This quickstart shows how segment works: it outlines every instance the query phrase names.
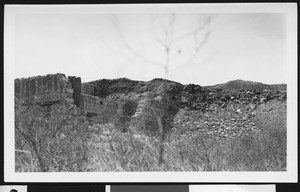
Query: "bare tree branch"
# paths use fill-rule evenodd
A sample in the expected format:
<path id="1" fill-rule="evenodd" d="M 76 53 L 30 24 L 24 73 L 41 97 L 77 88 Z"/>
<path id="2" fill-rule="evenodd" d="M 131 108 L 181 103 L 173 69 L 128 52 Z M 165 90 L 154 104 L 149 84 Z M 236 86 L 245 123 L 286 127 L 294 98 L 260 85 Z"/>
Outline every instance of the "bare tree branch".
<path id="1" fill-rule="evenodd" d="M 210 22 L 210 17 L 208 17 L 208 18 L 203 25 L 196 30 L 192 32 L 195 42 L 195 48 L 194 52 L 190 58 L 182 64 L 174 68 L 170 69 L 170 72 L 174 72 L 178 70 L 188 66 L 188 65 L 192 65 L 193 60 L 198 56 L 198 54 L 205 44 L 206 44 L 209 37 L 211 33 L 210 29 L 207 29 L 208 26 Z M 204 37 L 201 42 L 198 42 L 197 37 L 198 33 L 203 30 L 204 30 L 206 29 L 204 36 Z"/>
<path id="2" fill-rule="evenodd" d="M 123 43 L 123 44 L 128 51 L 132 54 L 138 58 L 143 60 L 152 65 L 158 66 L 161 67 L 163 66 L 163 64 L 153 60 L 145 57 L 145 56 L 138 52 L 132 49 L 132 48 L 126 40 L 126 38 L 124 36 L 120 27 L 119 21 L 117 17 L 113 15 L 112 17 L 111 15 L 111 20 L 116 31 L 120 37 Z"/>
<path id="3" fill-rule="evenodd" d="M 166 36 L 167 36 L 168 32 L 165 26 L 162 22 L 162 21 L 158 15 L 156 15 L 157 20 L 162 28 Z"/>
<path id="4" fill-rule="evenodd" d="M 168 46 L 163 42 L 163 40 L 159 38 L 159 37 L 154 29 L 154 16 L 151 16 L 151 25 L 152 33 L 153 33 L 156 40 L 159 44 L 165 48 Z"/>
<path id="5" fill-rule="evenodd" d="M 209 16 L 204 23 L 205 24 L 200 25 L 194 30 L 186 33 L 175 38 L 174 37 L 174 42 L 176 42 L 191 36 L 196 33 L 198 33 L 204 30 L 205 30 L 206 26 L 210 23 L 211 19 L 211 16 Z"/>
<path id="6" fill-rule="evenodd" d="M 205 38 L 203 42 L 199 44 L 198 48 L 197 46 L 192 56 L 186 61 L 182 64 L 176 67 L 171 69 L 171 70 L 169 71 L 174 72 L 178 70 L 188 66 L 188 65 L 192 65 L 193 60 L 197 57 L 199 52 L 201 49 L 205 44 L 206 43 L 210 33 L 208 33 L 210 32 L 206 33 Z"/>
<path id="7" fill-rule="evenodd" d="M 204 21 L 199 18 L 197 28 L 187 33 L 177 37 L 174 37 L 175 33 L 176 15 L 174 13 L 165 18 L 168 20 L 164 20 L 161 15 L 153 15 L 150 21 L 152 32 L 156 42 L 164 49 L 165 58 L 164 61 L 160 62 L 151 59 L 133 49 L 127 41 L 122 32 L 119 22 L 118 18 L 116 16 L 112 16 L 112 22 L 115 29 L 122 41 L 125 47 L 132 55 L 146 63 L 155 66 L 162 68 L 164 71 L 165 77 L 166 79 L 170 72 L 175 72 L 183 68 L 188 66 L 193 65 L 193 61 L 198 57 L 199 53 L 206 43 L 211 33 L 209 27 L 212 17 L 210 14 Z M 192 38 L 194 43 L 194 50 L 190 56 L 181 65 L 172 67 L 170 64 L 173 62 L 176 57 L 180 55 L 181 51 L 179 48 L 176 53 L 174 49 L 174 43 L 182 40 L 187 38 Z M 163 31 L 159 36 L 157 29 L 154 29 L 158 27 Z"/>

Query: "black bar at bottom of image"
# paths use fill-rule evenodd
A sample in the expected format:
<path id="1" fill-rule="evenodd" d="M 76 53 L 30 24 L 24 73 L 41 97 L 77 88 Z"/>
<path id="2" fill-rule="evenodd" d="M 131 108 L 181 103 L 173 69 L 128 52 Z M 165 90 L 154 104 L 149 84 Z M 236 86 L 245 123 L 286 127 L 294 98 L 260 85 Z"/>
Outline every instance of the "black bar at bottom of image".
<path id="1" fill-rule="evenodd" d="M 189 192 L 189 185 L 111 185 L 110 190 L 110 192 Z"/>
<path id="2" fill-rule="evenodd" d="M 28 185 L 28 192 L 105 192 L 105 185 Z"/>

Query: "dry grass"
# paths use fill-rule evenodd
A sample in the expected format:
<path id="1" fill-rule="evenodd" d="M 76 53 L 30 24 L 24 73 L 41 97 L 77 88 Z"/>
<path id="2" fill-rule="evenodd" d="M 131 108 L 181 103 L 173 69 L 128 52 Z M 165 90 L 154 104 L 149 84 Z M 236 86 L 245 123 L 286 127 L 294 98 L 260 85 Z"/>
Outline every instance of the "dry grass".
<path id="1" fill-rule="evenodd" d="M 49 115 L 38 106 L 21 108 L 16 105 L 16 172 L 50 171 L 80 171 L 89 172 L 112 171 L 286 171 L 286 106 L 282 103 L 270 102 L 258 108 L 255 120 L 260 132 L 256 133 L 244 133 L 234 139 L 224 140 L 218 138 L 204 132 L 195 133 L 191 135 L 173 132 L 163 143 L 155 137 L 151 137 L 139 132 L 130 132 L 134 127 L 129 127 L 129 131 L 125 132 L 115 128 L 113 124 L 106 124 L 98 125 L 88 128 L 87 122 L 84 117 L 77 113 L 76 109 L 55 106 L 53 112 Z M 164 160 L 159 165 L 159 157 Z"/>
<path id="2" fill-rule="evenodd" d="M 16 150 L 16 171 L 40 172 L 63 171 L 83 171 L 86 163 L 87 163 L 87 146 L 86 144 L 89 139 L 89 134 L 87 131 L 87 122 L 84 117 L 78 114 L 78 110 L 73 107 L 69 108 L 59 105 L 52 105 L 52 112 L 45 107 L 35 106 L 16 106 L 15 132 L 16 142 L 15 146 Z"/>

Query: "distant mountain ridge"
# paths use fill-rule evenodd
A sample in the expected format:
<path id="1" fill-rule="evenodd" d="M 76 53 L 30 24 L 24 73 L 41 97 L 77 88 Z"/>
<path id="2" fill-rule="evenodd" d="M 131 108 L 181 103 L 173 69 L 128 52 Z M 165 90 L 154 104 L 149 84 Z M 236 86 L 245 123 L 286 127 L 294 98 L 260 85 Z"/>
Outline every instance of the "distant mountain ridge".
<path id="1" fill-rule="evenodd" d="M 239 79 L 235 80 L 229 81 L 227 83 L 219 84 L 211 86 L 204 86 L 207 88 L 223 89 L 240 90 L 279 90 L 286 91 L 287 87 L 287 85 L 285 84 L 264 84 L 259 82 L 247 81 L 246 81 Z"/>

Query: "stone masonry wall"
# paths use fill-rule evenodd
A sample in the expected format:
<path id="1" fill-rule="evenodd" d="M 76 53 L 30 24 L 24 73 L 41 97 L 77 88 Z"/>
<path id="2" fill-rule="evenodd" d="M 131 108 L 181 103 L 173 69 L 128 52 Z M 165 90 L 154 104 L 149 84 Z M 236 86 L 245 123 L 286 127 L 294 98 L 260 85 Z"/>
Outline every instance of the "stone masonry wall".
<path id="1" fill-rule="evenodd" d="M 74 104 L 78 107 L 80 107 L 81 99 L 81 79 L 80 77 L 70 76 L 69 75 L 69 79 L 71 83 L 73 90 L 73 94 Z"/>
<path id="2" fill-rule="evenodd" d="M 84 93 L 90 95 L 94 95 L 95 97 L 94 93 L 95 89 L 95 85 L 94 84 L 86 83 L 82 83 L 81 87 L 82 89 L 82 93 Z"/>
<path id="3" fill-rule="evenodd" d="M 70 103 L 74 103 L 73 95 L 73 90 L 71 85 L 68 79 L 62 74 L 56 74 L 52 75 L 41 76 L 19 79 L 15 79 L 15 97 L 19 100 L 27 104 L 34 102 L 42 105 L 46 105 L 55 103 L 64 100 Z"/>
<path id="4" fill-rule="evenodd" d="M 85 114 L 88 113 L 99 114 L 101 112 L 102 106 L 102 102 L 103 102 L 101 98 L 94 96 L 82 93 L 81 96 L 81 100 L 80 107 Z"/>
<path id="5" fill-rule="evenodd" d="M 36 103 L 40 105 L 51 105 L 55 103 L 60 103 L 65 102 L 76 105 L 79 108 L 86 114 L 88 113 L 99 114 L 103 101 L 98 97 L 91 95 L 93 88 L 82 90 L 83 88 L 80 77 L 70 76 L 68 78 L 63 74 L 48 74 L 50 75 L 31 77 L 27 78 L 15 79 L 15 98 L 22 102 L 26 104 Z M 86 92 L 91 93 L 86 95 Z M 91 91 L 85 91 L 89 89 Z"/>

